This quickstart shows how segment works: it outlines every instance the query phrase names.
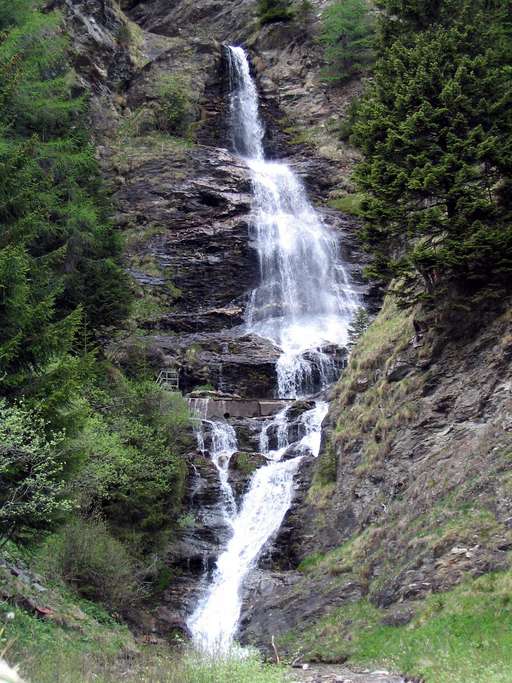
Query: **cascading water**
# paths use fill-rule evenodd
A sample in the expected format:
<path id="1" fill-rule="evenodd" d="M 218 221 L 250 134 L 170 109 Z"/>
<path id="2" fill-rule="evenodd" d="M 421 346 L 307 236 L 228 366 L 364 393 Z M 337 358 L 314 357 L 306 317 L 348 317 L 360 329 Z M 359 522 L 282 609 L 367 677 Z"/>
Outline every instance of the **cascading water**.
<path id="1" fill-rule="evenodd" d="M 242 601 L 241 590 L 245 578 L 256 563 L 268 541 L 276 534 L 292 501 L 294 476 L 300 464 L 302 455 L 286 461 L 280 460 L 288 444 L 287 440 L 279 450 L 268 452 L 269 463 L 260 468 L 253 476 L 249 489 L 244 497 L 240 512 L 232 517 L 233 534 L 225 550 L 219 557 L 209 589 L 188 621 L 195 645 L 201 650 L 210 654 L 225 654 L 232 649 L 240 614 Z M 327 403 L 319 402 L 315 408 L 303 414 L 302 419 L 305 434 L 299 443 L 299 452 L 304 455 L 309 452 L 316 457 L 319 451 L 321 423 L 327 411 Z"/>
<path id="2" fill-rule="evenodd" d="M 280 398 L 294 398 L 305 393 L 312 373 L 311 362 L 304 353 L 317 354 L 316 365 L 321 377 L 321 385 L 326 386 L 335 380 L 336 367 L 320 351 L 327 344 L 345 345 L 347 341 L 347 329 L 358 300 L 350 286 L 347 275 L 340 261 L 336 238 L 324 225 L 308 199 L 303 185 L 287 164 L 265 161 L 262 144 L 263 130 L 258 111 L 258 96 L 244 49 L 232 46 L 229 50 L 231 86 L 231 118 L 235 150 L 246 159 L 252 173 L 254 200 L 252 229 L 259 256 L 261 278 L 260 285 L 252 292 L 247 318 L 247 325 L 250 331 L 272 340 L 283 352 L 278 364 L 278 389 Z"/>
<path id="3" fill-rule="evenodd" d="M 234 149 L 246 162 L 251 170 L 254 193 L 253 230 L 260 260 L 261 282 L 251 295 L 246 324 L 250 331 L 270 339 L 283 350 L 278 365 L 278 392 L 281 397 L 292 398 L 305 395 L 312 386 L 313 362 L 323 387 L 336 379 L 336 364 L 322 349 L 328 344 L 342 345 L 346 342 L 348 324 L 357 302 L 338 257 L 336 239 L 324 226 L 306 197 L 305 190 L 296 176 L 286 164 L 265 161 L 263 147 L 264 130 L 258 114 L 258 95 L 244 50 L 239 47 L 229 47 L 229 59 L 231 90 L 231 130 Z M 233 646 L 242 605 L 242 586 L 247 575 L 256 564 L 265 546 L 278 531 L 292 500 L 294 476 L 304 455 L 317 456 L 320 449 L 321 423 L 327 411 L 327 403 L 318 400 L 315 408 L 303 413 L 299 420 L 299 441 L 293 444 L 293 452 L 284 459 L 290 445 L 287 408 L 265 423 L 260 436 L 260 448 L 269 461 L 253 475 L 238 512 L 235 505 L 226 504 L 226 510 L 233 532 L 225 550 L 219 557 L 210 585 L 188 622 L 196 647 L 210 654 L 226 654 Z M 210 424 L 212 443 L 211 455 L 218 469 L 223 491 L 230 490 L 227 467 L 236 444 L 226 422 Z M 223 434 L 216 442 L 215 429 L 221 429 Z M 270 433 L 277 448 L 271 448 Z"/>
<path id="4" fill-rule="evenodd" d="M 196 420 L 195 427 L 195 432 L 198 450 L 204 453 L 208 452 L 212 461 L 217 469 L 224 501 L 223 513 L 227 521 L 231 524 L 231 518 L 236 512 L 237 508 L 233 492 L 228 479 L 229 464 L 232 456 L 238 449 L 237 437 L 234 428 L 228 423 L 224 421 L 216 421 L 207 419 L 208 407 L 208 399 L 189 399 L 189 407 Z M 205 446 L 208 437 L 210 448 Z"/>

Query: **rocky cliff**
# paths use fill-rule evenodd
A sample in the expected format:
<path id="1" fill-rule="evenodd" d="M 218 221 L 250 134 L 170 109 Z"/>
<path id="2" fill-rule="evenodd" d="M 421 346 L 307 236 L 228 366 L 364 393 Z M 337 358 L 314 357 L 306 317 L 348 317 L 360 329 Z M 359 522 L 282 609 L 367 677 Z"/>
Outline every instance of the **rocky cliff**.
<path id="1" fill-rule="evenodd" d="M 362 625 L 341 615 L 369 603 L 377 608 L 381 623 L 397 625 L 411 623 L 424 610 L 422 600 L 432 593 L 448 591 L 463 580 L 510 567 L 511 532 L 510 457 L 512 452 L 511 313 L 510 303 L 484 307 L 477 311 L 450 311 L 445 318 L 421 317 L 399 311 L 389 299 L 357 347 L 346 372 L 335 389 L 325 431 L 323 450 L 318 462 L 303 471 L 302 490 L 285 524 L 282 552 L 290 572 L 275 571 L 261 577 L 248 598 L 244 633 L 248 641 L 268 645 L 268 633 L 281 634 L 284 648 L 302 647 L 306 657 L 344 659 L 352 654 L 351 633 Z M 330 614 L 337 626 L 337 637 L 326 625 Z M 361 623 L 368 628 L 366 616 Z"/>
<path id="2" fill-rule="evenodd" d="M 259 461 L 259 432 L 264 419 L 283 406 L 274 399 L 278 351 L 268 340 L 241 332 L 249 293 L 259 280 L 258 257 L 250 238 L 251 184 L 247 166 L 232 153 L 228 125 L 228 79 L 225 43 L 244 41 L 250 48 L 252 66 L 263 96 L 262 107 L 266 131 L 265 144 L 268 154 L 289 157 L 327 223 L 338 235 L 343 256 L 362 295 L 367 296 L 361 276 L 363 258 L 355 240 L 356 220 L 327 207 L 328 200 L 345 186 L 344 165 L 331 162 L 345 153 L 330 134 L 329 121 L 339 104 L 321 82 L 318 72 L 321 56 L 314 39 L 316 15 L 308 25 L 290 24 L 259 29 L 255 2 L 216 3 L 112 2 L 56 0 L 47 6 L 62 9 L 72 40 L 72 54 L 80 87 L 91 96 L 90 118 L 103 171 L 114 200 L 116 224 L 126 237 L 125 267 L 132 276 L 137 300 L 128 328 L 107 346 L 108 355 L 129 370 L 131 366 L 150 366 L 156 377 L 161 370 L 178 370 L 180 390 L 194 397 L 211 397 L 210 412 L 228 417 L 237 430 L 241 453 L 233 458 L 230 479 L 239 496 Z M 211 568 L 228 534 L 216 468 L 200 453 L 189 454 L 189 486 L 185 518 L 191 518 L 165 553 L 174 579 L 150 613 L 132 615 L 137 628 L 166 635 L 174 628 L 182 629 L 201 588 L 204 571 Z M 289 426 L 295 438 L 301 438 L 299 421 Z M 315 138 L 305 135 L 315 121 Z M 296 406 L 297 420 L 307 407 Z"/>

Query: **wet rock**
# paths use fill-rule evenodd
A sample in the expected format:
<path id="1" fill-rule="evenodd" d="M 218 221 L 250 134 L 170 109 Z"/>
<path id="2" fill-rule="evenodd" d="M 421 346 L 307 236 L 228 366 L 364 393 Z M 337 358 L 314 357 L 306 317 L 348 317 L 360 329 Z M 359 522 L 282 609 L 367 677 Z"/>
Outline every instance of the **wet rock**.
<path id="1" fill-rule="evenodd" d="M 241 642 L 248 644 L 255 645 L 267 652 L 271 652 L 271 635 L 277 636 L 286 632 L 293 628 L 300 628 L 321 615 L 325 614 L 326 609 L 334 609 L 347 600 L 355 600 L 363 596 L 363 587 L 356 582 L 348 581 L 335 589 L 326 590 L 327 579 L 321 578 L 311 582 L 305 594 L 304 576 L 299 572 L 277 572 L 258 570 L 246 581 L 243 614 L 240 628 Z"/>
<path id="2" fill-rule="evenodd" d="M 180 387 L 182 391 L 189 392 L 197 385 L 210 384 L 227 393 L 241 395 L 248 399 L 255 398 L 272 398 L 275 390 L 276 364 L 280 352 L 270 341 L 253 334 L 240 335 L 238 330 L 226 330 L 220 333 L 208 333 L 193 335 L 181 335 L 177 337 L 159 335 L 148 338 L 180 367 Z"/>
<path id="3" fill-rule="evenodd" d="M 212 398 L 208 399 L 207 405 L 204 407 L 205 411 L 204 417 L 211 419 L 222 418 L 228 419 L 237 418 L 253 418 L 268 417 L 274 415 L 279 412 L 287 405 L 287 401 L 271 400 L 264 401 L 252 400 L 245 400 L 238 398 Z M 192 392 L 188 395 L 193 398 L 196 392 Z"/>
<path id="4" fill-rule="evenodd" d="M 259 468 L 267 464 L 267 460 L 264 454 L 247 452 L 237 452 L 231 457 L 229 465 L 229 482 L 234 492 L 236 499 L 240 502 L 242 495 L 246 492 L 253 475 Z"/>
<path id="5" fill-rule="evenodd" d="M 190 474 L 187 493 L 186 508 L 189 512 L 188 518 L 179 532 L 178 538 L 169 549 L 172 565 L 193 575 L 200 575 L 208 568 L 212 566 L 219 552 L 229 537 L 230 531 L 223 510 L 223 497 L 217 469 L 210 459 L 200 454 L 192 454 L 190 458 Z"/>
<path id="6" fill-rule="evenodd" d="M 299 417 L 304 413 L 315 408 L 315 402 L 311 400 L 297 400 L 299 401 L 294 401 L 288 409 L 287 414 L 287 419 L 292 420 Z"/>

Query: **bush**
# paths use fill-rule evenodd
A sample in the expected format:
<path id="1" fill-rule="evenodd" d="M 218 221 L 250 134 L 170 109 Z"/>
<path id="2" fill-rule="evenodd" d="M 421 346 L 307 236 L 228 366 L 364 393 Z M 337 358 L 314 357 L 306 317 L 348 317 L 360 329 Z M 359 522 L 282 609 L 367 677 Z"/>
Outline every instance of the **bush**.
<path id="1" fill-rule="evenodd" d="M 13 539 L 20 540 L 37 529 L 49 529 L 65 513 L 71 509 L 71 502 L 63 496 L 64 492 L 62 448 L 63 435 L 56 433 L 46 433 L 47 425 L 35 412 L 28 409 L 22 404 L 8 406 L 4 399 L 0 399 L 0 539 L 6 540 Z"/>
<path id="2" fill-rule="evenodd" d="M 258 5 L 258 14 L 261 26 L 262 25 L 273 23 L 281 21 L 289 21 L 294 17 L 294 13 L 292 9 L 290 0 L 259 0 Z"/>
<path id="3" fill-rule="evenodd" d="M 182 396 L 168 393 L 149 381 L 128 380 L 121 376 L 115 376 L 113 381 L 108 380 L 100 387 L 91 388 L 89 399 L 95 410 L 89 415 L 84 431 L 71 443 L 71 451 L 83 464 L 75 479 L 74 486 L 82 508 L 89 513 L 101 511 L 117 535 L 140 544 L 142 552 L 151 549 L 158 541 L 159 533 L 171 529 L 179 516 L 185 489 L 187 466 L 183 455 L 192 445 L 188 408 Z"/>
<path id="4" fill-rule="evenodd" d="M 87 520 L 79 518 L 65 526 L 56 538 L 54 538 L 47 549 L 51 555 L 50 568 L 69 584 L 82 596 L 88 599 L 100 602 L 110 609 L 120 611 L 140 600 L 145 593 L 142 583 L 138 580 L 136 563 L 124 545 L 110 534 L 106 524 L 101 518 L 95 518 Z"/>
<path id="5" fill-rule="evenodd" d="M 187 90 L 187 84 L 180 78 L 173 76 L 164 76 L 159 83 L 158 94 L 159 98 L 155 112 L 157 127 L 161 130 L 179 136 L 186 136 L 188 132 L 193 119 L 193 114 L 191 102 Z"/>

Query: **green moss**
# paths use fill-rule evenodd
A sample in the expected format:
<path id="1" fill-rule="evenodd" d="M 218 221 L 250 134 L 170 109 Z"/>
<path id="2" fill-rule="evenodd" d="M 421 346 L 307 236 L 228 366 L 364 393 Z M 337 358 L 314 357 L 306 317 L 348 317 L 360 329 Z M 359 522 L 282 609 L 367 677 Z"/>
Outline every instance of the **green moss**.
<path id="1" fill-rule="evenodd" d="M 235 468 L 243 474 L 248 476 L 253 474 L 258 468 L 260 463 L 253 457 L 249 453 L 241 452 L 237 454 L 236 459 Z"/>
<path id="2" fill-rule="evenodd" d="M 298 570 L 304 573 L 308 573 L 322 563 L 322 562 L 325 557 L 325 555 L 321 553 L 313 553 L 302 560 L 298 566 Z"/>

